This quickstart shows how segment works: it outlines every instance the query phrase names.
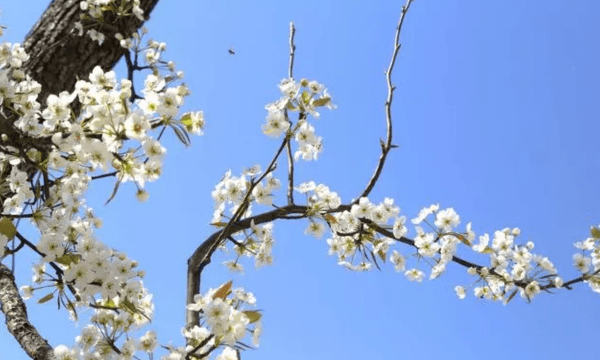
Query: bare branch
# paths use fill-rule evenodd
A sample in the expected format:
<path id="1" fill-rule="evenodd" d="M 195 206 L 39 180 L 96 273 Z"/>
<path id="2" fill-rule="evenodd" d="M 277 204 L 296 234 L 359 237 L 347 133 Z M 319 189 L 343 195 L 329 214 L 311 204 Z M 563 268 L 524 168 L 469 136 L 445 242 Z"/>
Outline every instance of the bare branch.
<path id="1" fill-rule="evenodd" d="M 293 78 L 293 69 L 295 54 L 295 50 L 296 48 L 294 43 L 295 29 L 294 25 L 291 21 L 290 23 L 289 36 L 289 49 L 290 47 L 289 63 L 288 76 L 289 78 Z"/>
<path id="2" fill-rule="evenodd" d="M 286 140 L 287 157 L 288 163 L 288 178 L 287 199 L 288 205 L 294 204 L 293 192 L 294 190 L 294 160 L 292 155 L 291 144 L 291 137 Z"/>
<path id="3" fill-rule="evenodd" d="M 287 193 L 288 205 L 292 205 L 294 202 L 293 194 L 294 182 L 294 166 L 291 145 L 291 138 L 288 138 L 286 145 L 287 149 L 288 169 L 288 186 Z M 289 61 L 288 78 L 293 78 L 293 69 L 295 54 L 296 45 L 294 44 L 295 28 L 292 22 L 290 22 L 289 39 L 289 46 L 290 52 L 289 57 Z M 287 110 L 286 108 L 285 113 L 287 121 L 290 123 L 291 128 L 292 124 L 288 117 Z"/>
<path id="4" fill-rule="evenodd" d="M 386 78 L 388 90 L 387 99 L 385 103 L 385 108 L 387 129 L 386 142 L 381 141 L 381 146 L 382 152 L 380 156 L 379 161 L 372 177 L 360 197 L 356 198 L 355 203 L 358 203 L 361 197 L 367 197 L 374 188 L 384 167 L 387 156 L 390 150 L 396 146 L 392 144 L 392 118 L 391 109 L 395 87 L 392 83 L 391 77 L 400 48 L 400 36 L 405 16 L 413 0 L 407 0 L 406 4 L 402 7 L 400 18 L 396 30 L 394 44 L 394 48 L 389 66 L 386 72 Z"/>

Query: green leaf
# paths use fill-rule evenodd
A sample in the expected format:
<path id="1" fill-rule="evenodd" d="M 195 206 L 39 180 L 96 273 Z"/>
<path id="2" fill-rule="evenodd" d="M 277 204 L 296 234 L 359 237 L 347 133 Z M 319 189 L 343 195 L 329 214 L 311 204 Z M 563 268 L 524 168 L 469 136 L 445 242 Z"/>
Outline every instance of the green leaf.
<path id="1" fill-rule="evenodd" d="M 262 316 L 262 314 L 257 311 L 243 311 L 243 312 L 248 318 L 250 323 L 254 323 L 260 320 Z"/>
<path id="2" fill-rule="evenodd" d="M 54 261 L 66 266 L 69 266 L 74 263 L 76 264 L 80 261 L 82 257 L 80 254 L 76 254 L 68 253 L 69 254 L 64 254 L 64 255 L 55 259 Z"/>
<path id="3" fill-rule="evenodd" d="M 303 91 L 302 95 L 300 96 L 302 96 L 302 100 L 304 103 L 308 103 L 310 99 L 310 95 L 307 91 Z"/>
<path id="4" fill-rule="evenodd" d="M 190 112 L 183 114 L 180 120 L 182 124 L 183 124 L 187 127 L 191 127 L 192 125 L 192 117 Z"/>
<path id="5" fill-rule="evenodd" d="M 186 147 L 190 145 L 191 144 L 191 140 L 188 134 L 184 129 L 180 127 L 182 125 L 178 125 L 174 123 L 170 123 L 169 125 L 173 130 L 175 134 L 178 138 Z"/>
<path id="6" fill-rule="evenodd" d="M 65 296 L 65 297 L 67 301 L 67 309 L 73 312 L 72 313 L 72 314 L 76 322 L 78 319 L 78 315 L 74 304 L 69 300 L 67 296 Z"/>
<path id="7" fill-rule="evenodd" d="M 223 301 L 230 292 L 232 285 L 232 280 L 231 280 L 226 283 L 222 285 L 219 289 L 217 289 L 213 296 L 213 299 L 220 298 L 221 298 Z"/>
<path id="8" fill-rule="evenodd" d="M 13 238 L 15 236 L 16 232 L 16 228 L 10 219 L 6 218 L 2 218 L 0 221 L 0 233 L 6 236 L 9 240 Z"/>
<path id="9" fill-rule="evenodd" d="M 596 239 L 600 239 L 600 229 L 594 226 L 592 226 L 590 232 L 593 238 Z"/>
<path id="10" fill-rule="evenodd" d="M 37 302 L 40 304 L 47 302 L 54 298 L 54 293 L 50 293 L 46 295 L 38 300 Z"/>
<path id="11" fill-rule="evenodd" d="M 132 303 L 126 298 L 120 302 L 121 307 L 130 312 L 135 314 L 136 313 L 140 313 L 140 312 L 133 303 Z"/>
<path id="12" fill-rule="evenodd" d="M 505 302 L 505 305 L 509 303 L 514 297 L 516 294 L 518 290 L 519 289 L 515 289 L 509 296 Z"/>
<path id="13" fill-rule="evenodd" d="M 488 246 L 486 246 L 484 250 L 481 252 L 486 254 L 490 254 L 494 253 L 494 250 Z"/>
<path id="14" fill-rule="evenodd" d="M 120 186 L 121 181 L 120 178 L 119 178 L 116 183 L 112 193 L 111 195 L 104 205 L 106 205 L 112 201 L 112 200 L 116 195 Z"/>
<path id="15" fill-rule="evenodd" d="M 334 216 L 330 214 L 326 214 L 322 216 L 331 224 L 336 224 L 338 223 L 335 217 L 336 216 Z"/>
<path id="16" fill-rule="evenodd" d="M 41 187 L 39 183 L 39 181 L 38 181 L 35 186 L 35 199 L 39 199 L 41 194 Z"/>
<path id="17" fill-rule="evenodd" d="M 324 106 L 330 103 L 331 99 L 330 97 L 323 97 L 318 99 L 317 99 L 313 101 L 313 105 L 316 107 Z"/>

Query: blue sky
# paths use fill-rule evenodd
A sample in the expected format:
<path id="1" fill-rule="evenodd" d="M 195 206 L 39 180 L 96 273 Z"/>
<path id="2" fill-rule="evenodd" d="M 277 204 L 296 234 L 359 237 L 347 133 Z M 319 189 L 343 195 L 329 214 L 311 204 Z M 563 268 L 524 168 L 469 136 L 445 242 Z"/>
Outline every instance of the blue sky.
<path id="1" fill-rule="evenodd" d="M 600 55 L 594 35 L 600 33 L 599 2 L 588 0 L 567 3 L 553 0 L 509 1 L 415 1 L 408 16 L 402 38 L 403 45 L 394 78 L 397 89 L 393 110 L 397 149 L 392 152 L 382 178 L 371 197 L 375 203 L 392 196 L 410 219 L 423 207 L 435 203 L 456 208 L 464 226 L 469 220 L 478 234 L 517 225 L 523 232 L 522 238 L 536 242 L 536 252 L 549 256 L 565 279 L 577 276 L 572 266 L 573 242 L 587 238 L 589 226 L 600 222 L 600 169 L 599 114 Z M 168 44 L 167 58 L 176 61 L 193 93 L 185 108 L 203 110 L 207 120 L 206 136 L 194 139 L 192 148 L 185 149 L 172 137 L 166 140 L 168 155 L 162 179 L 149 185 L 150 200 L 143 204 L 136 202 L 132 186 L 124 186 L 112 204 L 102 206 L 112 187 L 110 179 L 91 188 L 89 201 L 105 221 L 98 237 L 137 260 L 147 272 L 145 283 L 154 294 L 156 313 L 153 325 L 163 343 L 182 344 L 180 329 L 184 322 L 186 258 L 215 230 L 208 225 L 214 208 L 209 194 L 226 170 L 238 171 L 259 162 L 265 168 L 278 144 L 259 132 L 266 113 L 264 105 L 280 97 L 276 84 L 287 74 L 289 21 L 297 25 L 295 76 L 316 79 L 328 86 L 338 110 L 324 112 L 315 129 L 324 139 L 325 150 L 318 162 L 298 164 L 297 180 L 326 183 L 348 202 L 364 188 L 379 155 L 379 138 L 385 135 L 383 106 L 387 91 L 384 80 L 401 1 L 358 2 L 354 1 L 255 2 L 171 0 L 159 2 L 148 24 L 152 37 Z M 581 284 L 573 290 L 541 295 L 530 304 L 517 299 L 507 306 L 472 298 L 458 300 L 452 288 L 471 283 L 462 267 L 453 266 L 438 280 L 415 285 L 389 267 L 380 272 L 354 273 L 336 265 L 336 257 L 328 256 L 326 242 L 302 235 L 306 223 L 275 223 L 275 265 L 255 271 L 250 263 L 244 276 L 230 274 L 220 264 L 228 255 L 217 257 L 203 275 L 203 291 L 231 279 L 255 294 L 264 314 L 264 333 L 259 350 L 244 352 L 243 359 L 404 359 L 409 360 L 486 358 L 491 359 L 595 359 L 600 297 Z M 0 23 L 9 27 L 3 40 L 20 43 L 49 1 L 4 0 Z M 41 306 L 29 301 L 29 317 L 51 344 L 71 344 L 78 331 L 51 302 Z M 0 359 L 25 359 L 24 354 L 4 328 L 0 327 Z M 28 283 L 31 258 L 24 256 L 18 259 L 17 275 L 21 285 Z M 484 259 L 463 251 L 466 258 L 476 261 Z M 233 46 L 236 56 L 227 54 Z"/>

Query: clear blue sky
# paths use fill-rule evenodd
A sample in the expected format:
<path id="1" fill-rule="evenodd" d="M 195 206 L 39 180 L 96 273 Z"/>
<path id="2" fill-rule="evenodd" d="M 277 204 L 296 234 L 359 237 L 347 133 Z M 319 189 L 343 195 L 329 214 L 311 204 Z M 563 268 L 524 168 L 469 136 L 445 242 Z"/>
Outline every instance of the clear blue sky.
<path id="1" fill-rule="evenodd" d="M 396 148 L 371 199 L 377 202 L 392 196 L 410 219 L 423 207 L 435 203 L 456 208 L 464 224 L 471 220 L 477 234 L 517 226 L 523 230 L 522 238 L 534 240 L 537 252 L 549 256 L 565 279 L 577 276 L 572 266 L 573 242 L 587 238 L 589 226 L 600 222 L 600 122 L 600 51 L 598 45 L 600 3 L 593 0 L 567 2 L 555 0 L 505 1 L 416 1 L 408 15 L 394 81 L 398 88 L 393 110 Z M 182 343 L 180 329 L 185 322 L 185 262 L 194 249 L 215 230 L 208 225 L 213 210 L 210 192 L 227 169 L 237 172 L 256 163 L 266 164 L 278 144 L 259 132 L 266 113 L 264 105 L 278 98 L 277 82 L 287 75 L 289 21 L 297 24 L 295 76 L 319 80 L 328 86 L 339 109 L 323 113 L 316 132 L 325 138 L 325 150 L 318 162 L 298 165 L 298 181 L 314 180 L 329 185 L 347 201 L 356 196 L 370 177 L 379 153 L 379 138 L 384 136 L 385 75 L 401 1 L 261 1 L 257 2 L 173 0 L 159 2 L 148 25 L 155 40 L 168 42 L 168 56 L 184 71 L 192 93 L 185 108 L 205 110 L 207 133 L 186 150 L 172 138 L 167 140 L 168 152 L 163 178 L 149 186 L 150 200 L 142 205 L 134 199 L 132 186 L 122 187 L 118 198 L 106 207 L 101 204 L 110 194 L 111 179 L 90 189 L 90 200 L 105 223 L 98 236 L 138 261 L 147 274 L 145 283 L 154 294 L 156 314 L 153 324 L 162 342 Z M 540 295 L 530 305 L 516 298 L 509 306 L 468 298 L 460 302 L 452 291 L 455 285 L 472 281 L 459 266 L 451 266 L 441 279 L 413 284 L 389 267 L 382 272 L 352 273 L 336 265 L 336 258 L 327 255 L 326 241 L 303 236 L 304 223 L 275 223 L 275 266 L 255 271 L 250 263 L 244 276 L 228 273 L 219 263 L 228 257 L 215 259 L 203 276 L 203 291 L 229 280 L 254 292 L 264 315 L 264 332 L 259 350 L 244 352 L 243 359 L 407 359 L 595 359 L 600 297 L 581 284 L 571 291 Z M 0 23 L 7 26 L 5 41 L 21 42 L 49 1 L 3 0 Z M 51 302 L 41 306 L 29 301 L 30 319 L 53 345 L 72 344 L 78 331 Z M 3 325 L 0 329 L 0 359 L 26 359 Z M 22 257 L 17 268 L 20 285 L 28 283 L 31 259 Z M 229 56 L 227 48 L 234 47 L 236 56 Z M 470 253 L 467 259 L 482 260 Z"/>

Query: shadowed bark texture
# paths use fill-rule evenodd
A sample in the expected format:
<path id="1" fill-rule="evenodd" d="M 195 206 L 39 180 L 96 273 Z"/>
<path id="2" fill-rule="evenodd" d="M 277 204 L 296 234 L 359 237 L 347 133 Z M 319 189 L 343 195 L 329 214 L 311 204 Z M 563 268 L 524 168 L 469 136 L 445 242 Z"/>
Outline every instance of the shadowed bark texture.
<path id="1" fill-rule="evenodd" d="M 115 34 L 120 33 L 126 36 L 130 35 L 142 26 L 143 22 L 133 16 L 122 19 L 108 16 L 104 18 L 105 24 L 96 29 L 106 35 L 102 46 L 88 36 L 78 36 L 74 24 L 79 21 L 83 12 L 80 7 L 80 0 L 53 0 L 22 43 L 30 58 L 23 65 L 22 69 L 43 87 L 38 99 L 44 108 L 48 94 L 58 94 L 62 91 L 73 91 L 77 79 L 87 79 L 94 66 L 100 66 L 106 71 L 114 67 L 126 51 L 120 46 Z M 0 263 L 0 297 L 1 309 L 5 316 L 7 328 L 25 351 L 32 359 L 47 360 L 54 359 L 52 348 L 29 321 L 27 317 L 26 307 L 21 298 L 11 270 Z M 50 144 L 49 139 L 30 139 L 12 125 L 16 118 L 0 116 L 0 133 L 7 135 L 6 140 L 2 140 L 4 145 L 9 145 L 19 148 L 29 148 L 28 144 L 34 144 L 39 149 L 43 149 Z M 159 0 L 141 0 L 141 5 L 146 20 Z M 30 177 L 37 169 L 26 169 Z M 0 202 L 0 214 L 3 206 Z"/>

